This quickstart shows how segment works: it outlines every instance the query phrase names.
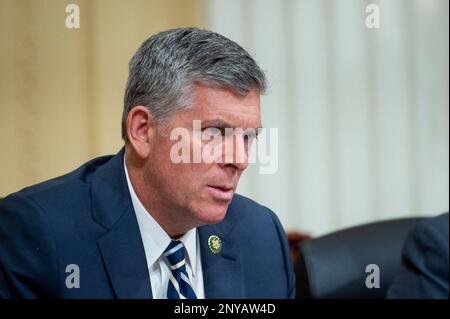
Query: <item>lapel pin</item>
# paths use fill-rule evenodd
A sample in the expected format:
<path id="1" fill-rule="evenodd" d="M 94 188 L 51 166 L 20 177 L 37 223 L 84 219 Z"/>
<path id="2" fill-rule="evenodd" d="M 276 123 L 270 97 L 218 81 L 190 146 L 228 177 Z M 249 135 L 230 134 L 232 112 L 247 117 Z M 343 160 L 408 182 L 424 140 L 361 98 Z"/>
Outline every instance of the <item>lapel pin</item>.
<path id="1" fill-rule="evenodd" d="M 211 235 L 208 239 L 208 246 L 211 252 L 215 253 L 216 254 L 220 253 L 222 249 L 222 243 L 219 237 L 215 235 Z"/>

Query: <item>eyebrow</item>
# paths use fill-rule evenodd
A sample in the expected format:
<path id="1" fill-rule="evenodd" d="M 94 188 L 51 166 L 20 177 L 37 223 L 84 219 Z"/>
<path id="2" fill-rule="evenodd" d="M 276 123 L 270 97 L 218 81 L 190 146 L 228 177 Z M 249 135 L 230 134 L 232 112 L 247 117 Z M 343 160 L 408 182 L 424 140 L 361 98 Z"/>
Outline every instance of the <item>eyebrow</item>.
<path id="1" fill-rule="evenodd" d="M 237 127 L 223 120 L 219 119 L 214 119 L 212 120 L 202 120 L 202 127 L 210 127 L 227 128 L 231 128 L 235 129 Z M 250 128 L 253 129 L 257 131 L 263 127 L 254 127 Z"/>

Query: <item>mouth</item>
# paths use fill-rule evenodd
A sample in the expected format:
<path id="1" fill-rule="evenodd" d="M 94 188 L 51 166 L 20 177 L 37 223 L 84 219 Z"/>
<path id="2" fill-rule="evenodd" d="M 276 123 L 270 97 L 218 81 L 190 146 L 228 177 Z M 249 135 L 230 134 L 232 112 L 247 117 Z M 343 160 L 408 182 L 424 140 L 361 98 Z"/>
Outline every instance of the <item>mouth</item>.
<path id="1" fill-rule="evenodd" d="M 228 201 L 233 197 L 234 189 L 233 187 L 224 185 L 208 185 L 207 187 L 210 192 L 216 199 Z"/>

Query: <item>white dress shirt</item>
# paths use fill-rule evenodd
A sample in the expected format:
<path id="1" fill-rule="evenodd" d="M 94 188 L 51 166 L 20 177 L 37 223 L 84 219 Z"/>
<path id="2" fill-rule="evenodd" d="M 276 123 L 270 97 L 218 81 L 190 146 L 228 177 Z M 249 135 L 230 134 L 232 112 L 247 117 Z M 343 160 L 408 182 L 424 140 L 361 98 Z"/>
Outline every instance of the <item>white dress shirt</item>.
<path id="1" fill-rule="evenodd" d="M 137 219 L 142 239 L 150 277 L 150 281 L 152 293 L 154 299 L 167 299 L 167 292 L 170 270 L 168 260 L 161 255 L 170 243 L 171 239 L 168 235 L 145 208 L 140 201 L 135 192 L 131 183 L 126 166 L 124 157 L 124 168 L 128 186 L 133 206 Z M 184 244 L 186 251 L 185 262 L 186 260 L 186 269 L 194 291 L 198 299 L 205 299 L 199 241 L 196 228 L 190 230 L 178 239 Z"/>

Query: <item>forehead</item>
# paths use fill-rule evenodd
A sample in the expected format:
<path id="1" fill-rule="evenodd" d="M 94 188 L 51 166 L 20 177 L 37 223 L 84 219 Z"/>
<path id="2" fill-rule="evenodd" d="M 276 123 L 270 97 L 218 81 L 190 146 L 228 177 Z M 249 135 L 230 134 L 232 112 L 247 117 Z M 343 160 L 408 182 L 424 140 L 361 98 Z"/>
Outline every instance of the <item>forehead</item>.
<path id="1" fill-rule="evenodd" d="M 214 88 L 202 86 L 197 86 L 194 90 L 192 98 L 192 106 L 186 110 L 180 113 L 180 119 L 187 121 L 198 120 L 205 122 L 209 121 L 214 122 L 220 121 L 228 123 L 233 127 L 261 127 L 260 108 L 260 93 L 256 90 L 251 91 L 245 96 L 239 96 L 235 94 L 230 90 Z"/>

